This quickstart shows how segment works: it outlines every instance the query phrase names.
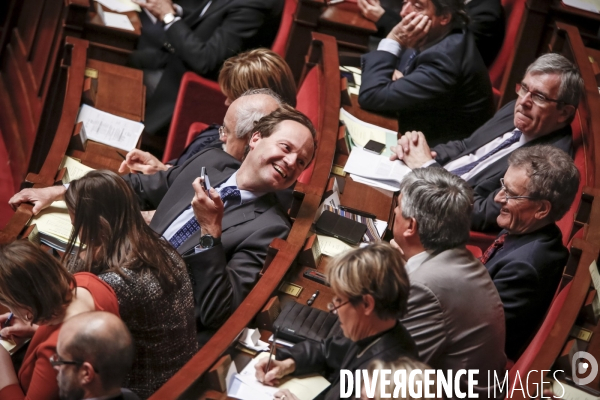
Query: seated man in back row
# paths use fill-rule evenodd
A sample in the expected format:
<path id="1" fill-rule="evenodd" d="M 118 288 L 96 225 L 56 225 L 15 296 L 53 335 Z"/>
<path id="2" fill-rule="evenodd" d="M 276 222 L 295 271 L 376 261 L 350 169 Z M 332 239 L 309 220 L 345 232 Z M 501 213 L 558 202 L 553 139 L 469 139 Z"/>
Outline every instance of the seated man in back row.
<path id="1" fill-rule="evenodd" d="M 572 134 L 570 124 L 574 117 L 583 89 L 583 81 L 577 67 L 563 56 L 556 54 L 547 54 L 540 57 L 529 66 L 522 81 L 516 88 L 518 99 L 509 103 L 496 113 L 494 117 L 478 129 L 468 138 L 437 145 L 431 151 L 422 132 L 407 132 L 393 149 L 392 159 L 401 159 L 411 168 L 438 165 L 466 180 L 475 192 L 471 226 L 471 230 L 499 232 L 497 219 L 501 206 L 493 200 L 501 189 L 500 180 L 504 175 L 508 167 L 507 162 L 509 156 L 515 149 L 541 144 L 552 144 L 568 153 L 572 153 Z"/>
<path id="2" fill-rule="evenodd" d="M 257 281 L 265 260 L 268 247 L 273 238 L 286 238 L 292 224 L 272 193 L 290 187 L 311 162 L 315 152 L 315 130 L 309 119 L 301 113 L 288 106 L 284 106 L 259 120 L 249 142 L 249 152 L 242 163 L 220 149 L 212 148 L 200 152 L 181 167 L 175 167 L 150 175 L 130 174 L 123 177 L 136 193 L 142 209 L 157 209 L 150 226 L 171 243 L 183 257 L 192 275 L 198 336 L 201 346 L 209 338 L 213 330 L 219 328 L 238 307 Z M 63 185 L 40 189 L 26 189 L 13 196 L 9 203 L 16 208 L 21 202 L 33 202 L 35 214 L 64 195 L 65 189 Z M 199 176 L 205 166 L 212 187 L 207 193 Z"/>
<path id="3" fill-rule="evenodd" d="M 155 135 L 166 135 L 174 110 L 180 83 L 185 72 L 192 71 L 204 77 L 215 80 L 224 61 L 228 58 L 245 50 L 260 47 L 271 47 L 279 28 L 284 0 L 189 0 L 185 2 L 186 8 L 176 7 L 171 0 L 136 0 L 135 2 L 154 16 L 157 20 L 155 32 L 150 35 L 144 31 L 137 49 L 131 53 L 129 63 L 132 67 L 143 69 L 147 95 L 145 128 L 148 133 Z M 148 28 L 150 24 L 144 24 L 144 29 Z"/>
<path id="4" fill-rule="evenodd" d="M 402 20 L 379 45 L 378 50 L 362 56 L 362 82 L 358 100 L 361 107 L 377 112 L 393 112 L 398 116 L 399 131 L 422 130 L 431 139 L 444 140 L 464 138 L 493 116 L 494 108 L 491 85 L 488 73 L 471 34 L 465 29 L 465 23 L 468 19 L 465 10 L 464 0 L 406 0 L 401 11 Z"/>
<path id="5" fill-rule="evenodd" d="M 484 254 L 481 259 L 497 288 L 504 307 L 506 323 L 506 339 L 505 350 L 508 357 L 516 360 L 539 326 L 553 298 L 569 255 L 568 251 L 563 245 L 562 234 L 556 223 L 570 208 L 579 187 L 579 173 L 571 158 L 563 151 L 548 144 L 517 149 L 508 159 L 509 167 L 500 183 L 501 188 L 494 198 L 501 208 L 496 222 L 503 229 L 497 239 Z"/>

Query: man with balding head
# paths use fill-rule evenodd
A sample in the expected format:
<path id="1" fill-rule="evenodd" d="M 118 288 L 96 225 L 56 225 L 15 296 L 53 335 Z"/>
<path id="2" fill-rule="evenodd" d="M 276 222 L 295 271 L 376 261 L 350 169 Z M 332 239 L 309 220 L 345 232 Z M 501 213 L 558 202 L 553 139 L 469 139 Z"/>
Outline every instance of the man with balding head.
<path id="1" fill-rule="evenodd" d="M 165 164 L 149 153 L 136 149 L 128 153 L 119 170 L 122 174 L 127 172 L 127 168 L 132 171 L 141 172 L 145 174 L 153 174 L 159 171 L 165 171 L 173 166 L 180 166 L 200 151 L 209 147 L 222 148 L 226 152 L 241 162 L 246 152 L 250 134 L 253 133 L 254 124 L 264 116 L 272 112 L 284 103 L 280 96 L 268 88 L 250 89 L 232 102 L 227 111 L 222 126 L 212 125 L 196 137 L 186 148 L 180 157 Z"/>
<path id="2" fill-rule="evenodd" d="M 132 366 L 134 350 L 131 336 L 127 328 L 120 318 L 110 313 L 97 311 L 79 314 L 67 320 L 63 325 L 60 332 L 57 345 L 56 353 L 51 359 L 51 363 L 58 372 L 57 379 L 59 387 L 59 395 L 62 400 L 72 400 L 102 398 L 106 400 L 121 399 L 137 399 L 136 395 L 129 391 L 121 391 L 121 385 Z"/>

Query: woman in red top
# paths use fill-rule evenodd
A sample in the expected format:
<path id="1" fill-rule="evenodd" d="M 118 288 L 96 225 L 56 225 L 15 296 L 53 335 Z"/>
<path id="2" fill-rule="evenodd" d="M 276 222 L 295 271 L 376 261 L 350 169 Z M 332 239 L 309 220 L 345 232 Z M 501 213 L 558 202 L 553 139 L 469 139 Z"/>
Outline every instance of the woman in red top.
<path id="1" fill-rule="evenodd" d="M 48 360 L 56 351 L 56 345 L 61 325 L 66 320 L 80 313 L 97 310 L 107 311 L 119 316 L 116 296 L 112 288 L 91 273 L 80 273 L 71 276 L 59 261 L 29 242 L 20 240 L 0 247 L 0 303 L 10 309 L 14 315 L 10 323 L 30 326 L 22 331 L 29 331 L 32 338 L 17 378 L 9 353 L 0 345 L 0 400 L 33 399 L 58 399 L 59 395 L 55 371 Z M 0 319 L 0 323 L 4 323 L 9 315 L 5 314 Z"/>

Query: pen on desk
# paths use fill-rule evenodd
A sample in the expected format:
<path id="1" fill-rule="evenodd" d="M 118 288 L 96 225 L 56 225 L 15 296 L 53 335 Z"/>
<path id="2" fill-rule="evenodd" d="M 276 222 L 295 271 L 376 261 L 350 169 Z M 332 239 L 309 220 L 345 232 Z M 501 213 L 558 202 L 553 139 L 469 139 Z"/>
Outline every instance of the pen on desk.
<path id="1" fill-rule="evenodd" d="M 363 211 L 344 206 L 340 205 L 339 208 L 342 210 L 347 211 L 356 215 L 362 216 L 368 218 L 376 219 L 377 218 L 376 215 Z"/>
<path id="2" fill-rule="evenodd" d="M 124 160 L 126 160 L 126 156 L 125 156 L 119 152 L 117 151 L 115 151 L 119 156 L 121 158 Z"/>
<path id="3" fill-rule="evenodd" d="M 319 290 L 316 290 L 314 294 L 308 299 L 307 304 L 307 305 L 311 306 L 314 302 L 316 298 L 319 294 Z"/>
<path id="4" fill-rule="evenodd" d="M 279 330 L 279 327 L 277 327 L 273 337 L 273 341 L 271 347 L 269 355 L 269 357 L 265 373 L 265 376 L 267 372 L 268 373 L 272 359 L 273 354 L 276 346 L 276 342 Z"/>
<path id="5" fill-rule="evenodd" d="M 7 319 L 2 326 L 2 328 L 6 328 L 6 327 L 10 326 L 10 324 L 14 315 L 11 311 Z"/>

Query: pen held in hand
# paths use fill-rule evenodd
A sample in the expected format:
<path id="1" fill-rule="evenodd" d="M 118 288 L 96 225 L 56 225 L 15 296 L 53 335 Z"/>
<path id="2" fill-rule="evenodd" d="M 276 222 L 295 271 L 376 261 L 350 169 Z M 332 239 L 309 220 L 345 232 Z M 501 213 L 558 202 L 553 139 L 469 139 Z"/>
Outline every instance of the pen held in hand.
<path id="1" fill-rule="evenodd" d="M 273 337 L 273 341 L 271 347 L 267 364 L 265 372 L 265 377 L 268 372 L 269 372 L 273 354 L 276 346 L 276 341 L 278 336 L 279 328 L 280 327 L 277 327 Z"/>
<path id="2" fill-rule="evenodd" d="M 3 323 L 2 328 L 4 328 L 9 327 L 12 320 L 14 316 L 15 315 L 11 312 L 8 317 L 6 321 Z"/>

